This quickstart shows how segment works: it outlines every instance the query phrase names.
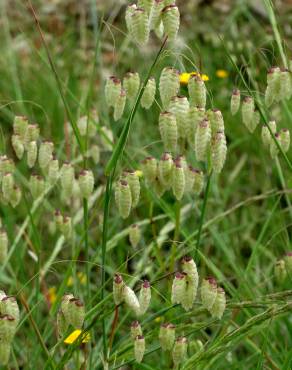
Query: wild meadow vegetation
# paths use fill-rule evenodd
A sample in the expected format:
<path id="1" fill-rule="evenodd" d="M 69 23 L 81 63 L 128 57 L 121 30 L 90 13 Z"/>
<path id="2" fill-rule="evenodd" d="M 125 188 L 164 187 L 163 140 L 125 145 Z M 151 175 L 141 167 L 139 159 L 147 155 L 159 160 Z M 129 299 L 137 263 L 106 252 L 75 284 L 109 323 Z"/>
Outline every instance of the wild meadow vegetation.
<path id="1" fill-rule="evenodd" d="M 225 369 L 292 369 L 292 250 L 290 241 L 292 221 L 292 159 L 290 147 L 292 112 L 292 11 L 290 1 L 205 1 L 140 0 L 134 3 L 126 1 L 29 0 L 0 2 L 0 115 L 1 119 L 0 156 L 0 362 L 4 369 Z"/>

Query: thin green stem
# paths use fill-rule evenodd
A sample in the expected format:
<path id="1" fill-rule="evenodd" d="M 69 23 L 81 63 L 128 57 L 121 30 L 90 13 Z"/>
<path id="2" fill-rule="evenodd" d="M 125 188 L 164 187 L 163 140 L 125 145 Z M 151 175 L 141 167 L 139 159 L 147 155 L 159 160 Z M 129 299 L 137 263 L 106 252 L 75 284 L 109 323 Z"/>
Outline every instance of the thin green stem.
<path id="1" fill-rule="evenodd" d="M 88 232 L 88 203 L 87 199 L 83 199 L 83 216 L 84 236 L 85 253 L 86 265 L 86 275 L 87 293 L 87 297 L 90 302 L 90 274 L 89 255 L 89 251 Z"/>
<path id="2" fill-rule="evenodd" d="M 181 202 L 179 201 L 177 201 L 175 205 L 175 227 L 174 234 L 171 251 L 170 269 L 171 273 L 174 269 L 175 260 L 177 255 L 177 245 L 179 241 L 180 230 L 181 216 Z"/>
<path id="3" fill-rule="evenodd" d="M 194 254 L 194 259 L 196 259 L 200 244 L 202 231 L 206 210 L 207 203 L 209 195 L 211 180 L 212 174 L 212 170 L 208 176 L 204 198 L 202 207 L 200 220 L 198 230 L 196 245 L 196 248 Z"/>

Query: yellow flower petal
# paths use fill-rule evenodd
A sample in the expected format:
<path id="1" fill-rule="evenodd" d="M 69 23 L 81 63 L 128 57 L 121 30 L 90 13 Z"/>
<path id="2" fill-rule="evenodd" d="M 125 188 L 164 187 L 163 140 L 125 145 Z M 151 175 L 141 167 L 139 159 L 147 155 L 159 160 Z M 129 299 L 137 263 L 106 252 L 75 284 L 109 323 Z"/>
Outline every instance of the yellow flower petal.
<path id="1" fill-rule="evenodd" d="M 227 78 L 229 74 L 228 71 L 221 69 L 220 69 L 216 71 L 216 76 L 219 78 Z"/>
<path id="2" fill-rule="evenodd" d="M 140 170 L 136 170 L 135 173 L 138 177 L 143 177 L 143 172 Z"/>
<path id="3" fill-rule="evenodd" d="M 199 74 L 196 72 L 191 72 L 189 73 L 185 72 L 180 74 L 180 84 L 183 85 L 187 85 L 189 80 L 191 76 L 196 75 L 200 75 L 203 81 L 209 81 L 209 77 L 205 74 Z"/>
<path id="4" fill-rule="evenodd" d="M 64 340 L 65 345 L 66 344 L 71 344 L 75 342 L 78 338 L 82 332 L 80 329 L 78 329 L 74 331 Z M 86 343 L 90 341 L 90 334 L 88 333 L 87 332 L 84 338 L 83 337 L 82 343 Z"/>
<path id="5" fill-rule="evenodd" d="M 56 287 L 52 286 L 54 287 L 50 287 L 48 290 L 48 298 L 50 303 L 53 304 L 56 300 L 57 296 L 56 293 Z"/>

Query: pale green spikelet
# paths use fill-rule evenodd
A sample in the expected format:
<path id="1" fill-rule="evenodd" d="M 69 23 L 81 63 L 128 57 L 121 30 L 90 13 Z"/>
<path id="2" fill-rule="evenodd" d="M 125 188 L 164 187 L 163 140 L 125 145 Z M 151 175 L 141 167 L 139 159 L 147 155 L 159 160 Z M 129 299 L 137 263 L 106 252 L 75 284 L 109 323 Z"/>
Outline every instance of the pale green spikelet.
<path id="1" fill-rule="evenodd" d="M 164 109 L 167 109 L 169 104 L 172 97 L 177 95 L 178 92 L 180 87 L 179 73 L 176 69 L 169 67 L 165 67 L 162 71 L 159 82 L 159 90 L 162 103 Z"/>
<path id="2" fill-rule="evenodd" d="M 75 328 L 80 329 L 82 328 L 84 322 L 85 316 L 85 308 L 83 303 L 79 299 L 75 298 L 71 298 L 69 301 L 68 306 L 68 312 L 70 319 L 69 323 Z"/>
<path id="3" fill-rule="evenodd" d="M 212 166 L 215 173 L 220 173 L 222 170 L 225 163 L 226 158 L 227 150 L 226 140 L 224 132 L 220 131 L 218 131 L 214 136 L 211 143 L 211 150 Z"/>
<path id="4" fill-rule="evenodd" d="M 94 178 L 93 174 L 91 170 L 84 170 L 79 173 L 78 181 L 79 185 L 81 194 L 83 198 L 88 199 L 91 195 L 93 191 L 94 187 Z"/>
<path id="5" fill-rule="evenodd" d="M 192 106 L 196 106 L 200 108 L 205 108 L 206 104 L 207 92 L 205 84 L 199 74 L 197 74 L 191 76 L 188 83 L 188 89 L 190 101 L 190 105 Z"/>
<path id="6" fill-rule="evenodd" d="M 177 200 L 181 200 L 184 194 L 185 188 L 185 173 L 183 165 L 177 161 L 175 161 L 173 166 L 172 179 L 172 187 L 173 193 Z"/>
<path id="7" fill-rule="evenodd" d="M 190 107 L 187 118 L 186 135 L 188 142 L 190 146 L 194 151 L 195 148 L 195 137 L 198 124 L 204 119 L 206 113 L 204 108 L 192 107 Z"/>
<path id="8" fill-rule="evenodd" d="M 135 293 L 130 287 L 126 286 L 125 286 L 123 290 L 123 299 L 127 306 L 138 316 L 140 315 L 140 306 L 139 301 Z"/>
<path id="9" fill-rule="evenodd" d="M 152 105 L 155 99 L 156 89 L 156 82 L 154 77 L 150 77 L 145 87 L 141 100 L 141 106 L 146 109 L 149 109 Z"/>
<path id="10" fill-rule="evenodd" d="M 8 361 L 9 361 L 11 348 L 11 344 L 9 341 L 8 343 L 2 340 L 0 340 L 0 364 L 4 366 L 7 365 Z"/>
<path id="11" fill-rule="evenodd" d="M 211 277 L 202 280 L 201 289 L 201 299 L 203 307 L 207 309 L 209 311 L 211 310 L 215 302 L 217 295 L 217 283 L 215 279 Z"/>
<path id="12" fill-rule="evenodd" d="M 148 15 L 151 13 L 154 2 L 154 0 L 138 0 L 138 3 L 137 4 L 139 8 L 141 8 L 145 9 Z"/>
<path id="13" fill-rule="evenodd" d="M 234 115 L 237 113 L 240 107 L 241 97 L 240 90 L 238 89 L 234 89 L 231 96 L 231 101 L 230 106 L 231 114 Z"/>
<path id="14" fill-rule="evenodd" d="M 196 170 L 191 166 L 187 166 L 187 168 L 185 171 L 185 192 L 188 193 L 192 192 L 193 190 L 196 174 Z"/>
<path id="15" fill-rule="evenodd" d="M 117 100 L 121 93 L 122 87 L 120 79 L 114 76 L 110 76 L 107 80 L 105 86 L 105 96 L 107 104 L 110 108 L 111 106 L 114 107 L 115 105 Z"/>
<path id="16" fill-rule="evenodd" d="M 129 33 L 129 35 L 133 38 L 134 38 L 133 36 L 132 19 L 132 15 L 133 15 L 135 10 L 137 9 L 137 5 L 136 4 L 132 4 L 127 6 L 125 14 L 125 18 L 127 29 Z"/>
<path id="17" fill-rule="evenodd" d="M 175 114 L 168 112 L 161 112 L 159 118 L 159 129 L 162 140 L 164 145 L 164 149 L 168 152 L 172 152 L 173 154 L 176 150 L 177 146 L 178 135 L 178 131 L 176 119 Z"/>
<path id="18" fill-rule="evenodd" d="M 141 162 L 142 166 L 142 170 L 145 177 L 147 181 L 151 183 L 152 182 L 155 180 L 158 175 L 158 166 L 156 158 L 150 156 L 148 157 L 147 157 Z"/>
<path id="19" fill-rule="evenodd" d="M 12 316 L 15 320 L 15 324 L 17 325 L 19 321 L 20 315 L 19 309 L 16 298 L 13 296 L 6 296 L 2 298 L 0 302 L 0 311 L 2 315 L 4 314 Z"/>
<path id="20" fill-rule="evenodd" d="M 39 124 L 29 124 L 27 127 L 25 142 L 25 146 L 27 150 L 27 148 L 28 144 L 33 141 L 37 142 L 37 141 L 39 138 L 40 133 L 40 129 L 38 125 Z"/>
<path id="21" fill-rule="evenodd" d="M 35 164 L 37 159 L 38 151 L 37 142 L 35 141 L 30 141 L 27 146 L 27 164 L 29 168 L 35 167 L 34 166 Z"/>
<path id="22" fill-rule="evenodd" d="M 175 3 L 175 0 L 164 0 L 164 7 L 166 7 Z"/>
<path id="23" fill-rule="evenodd" d="M 131 192 L 132 202 L 132 206 L 133 208 L 137 206 L 140 198 L 140 190 L 141 190 L 140 186 L 140 182 L 139 177 L 136 172 L 137 171 L 131 170 L 127 170 L 126 172 L 125 170 L 124 177 L 127 182 L 128 182 Z"/>
<path id="24" fill-rule="evenodd" d="M 270 146 L 272 139 L 270 132 L 267 126 L 268 125 L 263 125 L 262 128 L 261 135 L 262 141 L 264 145 L 264 146 L 268 148 Z M 276 132 L 277 126 L 276 128 L 276 123 L 275 121 L 271 121 L 268 123 L 271 130 L 274 135 Z"/>
<path id="25" fill-rule="evenodd" d="M 124 89 L 122 89 L 119 95 L 116 100 L 114 107 L 114 120 L 117 121 L 122 117 L 124 111 L 126 100 L 126 93 Z"/>
<path id="26" fill-rule="evenodd" d="M 254 117 L 254 109 L 255 109 L 253 97 L 248 96 L 243 99 L 243 101 L 241 110 L 242 114 L 242 120 L 245 126 L 251 131 L 252 123 L 252 121 Z"/>
<path id="27" fill-rule="evenodd" d="M 7 173 L 14 173 L 15 169 L 15 165 L 13 161 L 14 160 L 8 159 L 6 155 L 0 157 L 0 180 L 1 182 L 3 180 L 3 176 Z"/>
<path id="28" fill-rule="evenodd" d="M 174 325 L 170 323 L 165 323 L 160 326 L 159 336 L 159 340 L 162 350 L 166 351 L 170 351 L 173 347 L 175 340 L 175 325 Z"/>
<path id="29" fill-rule="evenodd" d="M 202 171 L 197 169 L 195 169 L 194 172 L 194 182 L 193 189 L 194 193 L 198 195 L 199 194 L 201 193 L 204 185 L 204 175 Z"/>
<path id="30" fill-rule="evenodd" d="M 290 133 L 288 129 L 281 129 L 279 133 L 279 142 L 282 149 L 284 153 L 288 152 L 290 145 Z"/>
<path id="31" fill-rule="evenodd" d="M 169 107 L 169 111 L 174 114 L 176 118 L 178 137 L 180 137 L 185 138 L 187 134 L 188 124 L 189 103 L 187 98 L 183 96 L 176 96 L 171 98 L 170 106 Z"/>
<path id="32" fill-rule="evenodd" d="M 279 96 L 279 100 L 281 100 L 290 99 L 292 91 L 291 86 L 292 82 L 290 73 L 288 69 L 282 69 L 280 72 L 280 78 L 279 76 L 280 82 L 280 87 Z"/>
<path id="33" fill-rule="evenodd" d="M 14 185 L 14 178 L 12 173 L 8 172 L 9 173 L 5 173 L 2 179 L 2 188 L 3 198 L 7 201 L 9 202 L 13 191 Z"/>
<path id="34" fill-rule="evenodd" d="M 65 334 L 68 328 L 68 324 L 62 311 L 63 310 L 59 310 L 57 314 L 57 325 L 58 337 L 61 339 Z"/>
<path id="35" fill-rule="evenodd" d="M 12 146 L 16 155 L 18 159 L 21 159 L 23 157 L 24 151 L 24 146 L 23 142 L 18 134 L 13 134 L 11 138 L 11 140 Z"/>
<path id="36" fill-rule="evenodd" d="M 172 352 L 172 357 L 175 369 L 176 368 L 182 362 L 186 356 L 187 352 L 187 344 L 188 346 L 187 338 L 185 337 L 178 337 L 175 341 Z"/>
<path id="37" fill-rule="evenodd" d="M 15 116 L 14 119 L 13 126 L 13 130 L 14 134 L 18 135 L 23 144 L 25 143 L 25 139 L 28 125 L 28 120 L 26 117 L 22 116 Z"/>
<path id="38" fill-rule="evenodd" d="M 143 335 L 139 335 L 135 338 L 134 345 L 134 350 L 135 360 L 139 363 L 141 363 L 143 359 L 145 351 L 145 339 Z"/>
<path id="39" fill-rule="evenodd" d="M 220 287 L 218 288 L 217 289 L 217 293 L 215 301 L 212 307 L 211 306 L 210 312 L 213 318 L 221 319 L 224 313 L 226 306 L 226 301 L 225 290 L 224 292 L 223 288 Z"/>
<path id="40" fill-rule="evenodd" d="M 284 257 L 285 264 L 286 270 L 290 278 L 291 278 L 292 274 L 292 252 L 288 252 Z"/>
<path id="41" fill-rule="evenodd" d="M 282 259 L 281 259 L 277 261 L 276 262 L 274 269 L 275 278 L 277 283 L 278 284 L 280 285 L 284 283 L 287 277 L 287 273 L 285 263 L 286 262 Z"/>
<path id="42" fill-rule="evenodd" d="M 67 198 L 71 197 L 73 190 L 73 185 L 75 178 L 75 173 L 74 168 L 69 162 L 65 162 L 62 167 L 61 170 L 61 177 L 60 175 L 61 185 L 63 190 Z"/>
<path id="43" fill-rule="evenodd" d="M 10 315 L 1 313 L 0 318 L 0 335 L 1 341 L 8 343 L 10 343 L 12 340 L 14 336 L 16 329 L 17 323 L 15 318 Z"/>
<path id="44" fill-rule="evenodd" d="M 209 149 L 211 137 L 211 134 L 210 123 L 208 119 L 204 119 L 198 124 L 195 137 L 195 149 L 196 157 L 198 161 L 206 161 Z"/>
<path id="45" fill-rule="evenodd" d="M 130 244 L 131 244 L 133 248 L 137 247 L 138 243 L 139 244 L 141 237 L 141 231 L 138 225 L 136 224 L 134 224 L 130 226 L 129 231 L 129 238 Z"/>
<path id="46" fill-rule="evenodd" d="M 70 316 L 69 303 L 70 299 L 72 299 L 75 297 L 71 294 L 64 294 L 61 301 L 61 308 L 60 306 L 61 311 L 63 314 L 68 325 L 70 324 Z"/>
<path id="47" fill-rule="evenodd" d="M 150 14 L 150 29 L 153 30 L 157 28 L 161 22 L 162 16 L 162 9 L 164 8 L 164 4 L 163 0 L 154 0 L 152 10 Z"/>
<path id="48" fill-rule="evenodd" d="M 140 324 L 139 321 L 136 320 L 131 323 L 130 332 L 131 330 L 131 336 L 133 340 L 139 335 L 142 335 L 142 329 Z"/>
<path id="49" fill-rule="evenodd" d="M 132 204 L 132 199 L 131 190 L 129 185 L 127 181 L 123 180 L 120 180 L 119 185 L 118 205 L 118 209 L 120 216 L 124 219 L 126 219 L 129 215 L 131 210 Z"/>
<path id="50" fill-rule="evenodd" d="M 142 315 L 146 312 L 150 304 L 151 298 L 151 286 L 149 282 L 150 281 L 145 280 L 142 285 L 140 290 L 139 297 L 140 310 L 139 314 Z"/>
<path id="51" fill-rule="evenodd" d="M 140 77 L 138 73 L 136 72 L 128 72 L 125 76 L 123 80 L 123 88 L 124 88 L 126 92 L 126 96 L 129 100 L 133 102 L 137 95 L 140 87 Z"/>
<path id="52" fill-rule="evenodd" d="M 118 305 L 123 302 L 124 298 L 124 291 L 125 285 L 121 275 L 119 274 L 115 274 L 113 282 L 113 296 L 115 304 Z"/>
<path id="53" fill-rule="evenodd" d="M 195 293 L 194 299 L 195 299 L 197 291 L 197 289 L 199 281 L 199 277 L 196 264 L 194 260 L 189 256 L 184 256 L 182 260 L 182 266 L 183 272 L 187 274 L 187 282 L 191 282 L 195 287 L 196 292 Z"/>
<path id="54" fill-rule="evenodd" d="M 58 180 L 59 176 L 59 163 L 58 159 L 53 156 L 53 157 L 49 163 L 48 166 L 48 181 L 51 185 L 55 183 Z"/>
<path id="55" fill-rule="evenodd" d="M 4 229 L 0 229 L 0 263 L 3 263 L 5 260 L 7 256 L 8 248 L 8 238 L 7 233 Z"/>
<path id="56" fill-rule="evenodd" d="M 265 102 L 268 107 L 272 105 L 274 101 L 279 101 L 279 97 L 281 85 L 280 80 L 280 74 L 281 72 L 279 67 L 273 67 L 268 70 L 267 77 L 267 87 L 265 93 Z"/>
<path id="57" fill-rule="evenodd" d="M 175 4 L 173 4 L 166 6 L 162 11 L 162 18 L 165 34 L 166 35 L 167 35 L 169 40 L 174 40 L 176 37 L 179 29 L 180 23 L 180 14 L 178 8 Z"/>
<path id="58" fill-rule="evenodd" d="M 138 44 L 144 45 L 148 42 L 150 30 L 149 23 L 148 14 L 147 16 L 147 11 L 141 8 L 135 8 L 131 18 L 132 36 Z"/>
<path id="59" fill-rule="evenodd" d="M 276 158 L 277 154 L 278 156 L 279 150 L 279 149 L 274 140 L 272 138 L 270 145 L 270 154 L 272 159 Z M 279 133 L 275 133 L 275 140 L 280 144 L 278 145 L 282 145 L 280 143 L 280 135 Z"/>
<path id="60" fill-rule="evenodd" d="M 72 236 L 73 232 L 72 221 L 71 217 L 67 216 L 65 216 L 64 218 L 63 216 L 63 221 L 61 227 L 61 231 L 64 236 L 66 240 L 70 240 Z"/>
<path id="61" fill-rule="evenodd" d="M 171 154 L 167 152 L 165 152 L 161 157 L 160 161 L 159 159 L 158 167 L 159 179 L 163 186 L 167 187 L 165 188 L 170 188 L 172 182 L 173 160 Z"/>
<path id="62" fill-rule="evenodd" d="M 187 284 L 186 278 L 186 274 L 184 273 L 177 272 L 174 277 L 172 286 L 171 299 L 172 304 L 177 304 L 181 303 L 185 294 L 186 288 L 186 282 Z"/>
<path id="63" fill-rule="evenodd" d="M 209 117 L 212 134 L 212 135 L 216 134 L 216 132 L 220 131 L 224 132 L 225 128 L 224 125 L 224 121 L 222 113 L 219 109 L 213 109 L 211 112 L 210 117 Z"/>
<path id="64" fill-rule="evenodd" d="M 17 186 L 15 185 L 11 194 L 9 201 L 12 207 L 14 208 L 20 203 L 22 196 L 21 189 Z"/>
<path id="65" fill-rule="evenodd" d="M 50 141 L 45 141 L 40 144 L 40 146 L 38 156 L 38 162 L 41 169 L 45 170 L 52 159 L 54 147 L 54 144 Z"/>

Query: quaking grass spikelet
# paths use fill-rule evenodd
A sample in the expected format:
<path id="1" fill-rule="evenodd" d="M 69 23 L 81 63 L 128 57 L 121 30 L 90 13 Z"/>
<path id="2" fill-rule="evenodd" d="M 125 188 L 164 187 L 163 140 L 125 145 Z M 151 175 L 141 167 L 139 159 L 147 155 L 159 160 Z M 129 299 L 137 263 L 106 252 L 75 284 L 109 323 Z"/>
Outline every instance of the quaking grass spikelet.
<path id="1" fill-rule="evenodd" d="M 13 136 L 12 134 L 11 140 L 12 146 L 16 155 L 18 159 L 21 159 L 23 157 L 24 151 L 24 146 L 23 142 L 18 134 L 14 134 Z"/>
<path id="2" fill-rule="evenodd" d="M 213 318 L 221 319 L 224 313 L 226 306 L 226 299 L 225 292 L 223 288 L 219 287 L 218 289 L 217 287 L 217 293 L 215 301 L 213 305 L 210 310 L 210 312 Z"/>
<path id="3" fill-rule="evenodd" d="M 212 139 L 211 146 L 211 153 L 212 163 L 213 169 L 215 173 L 220 173 L 225 163 L 226 158 L 227 150 L 226 140 L 224 132 L 220 131 L 218 131 L 214 136 Z"/>
<path id="4" fill-rule="evenodd" d="M 41 169 L 44 170 L 46 169 L 49 163 L 52 159 L 53 152 L 54 148 L 54 144 L 50 141 L 43 141 L 40 145 L 39 149 L 38 158 L 38 162 Z"/>
<path id="5" fill-rule="evenodd" d="M 27 164 L 29 168 L 35 167 L 34 166 L 36 162 L 38 152 L 37 143 L 36 141 L 32 141 L 28 143 L 27 148 Z"/>
<path id="6" fill-rule="evenodd" d="M 125 285 L 121 275 L 119 274 L 115 274 L 113 282 L 113 296 L 115 304 L 118 305 L 123 302 L 124 296 L 124 289 Z"/>
<path id="7" fill-rule="evenodd" d="M 162 185 L 166 187 L 167 189 L 171 186 L 172 182 L 173 162 L 173 160 L 171 154 L 167 152 L 164 152 L 158 164 L 159 179 Z"/>
<path id="8" fill-rule="evenodd" d="M 292 86 L 291 88 L 292 83 L 291 74 L 288 69 L 284 69 L 281 69 L 280 76 L 280 83 L 279 100 L 281 101 L 287 99 L 287 100 L 290 99 L 292 91 Z"/>
<path id="9" fill-rule="evenodd" d="M 187 117 L 187 128 L 186 132 L 187 136 L 187 140 L 190 146 L 194 151 L 195 148 L 195 137 L 198 124 L 204 119 L 205 115 L 205 109 L 203 108 L 194 107 L 190 107 Z"/>
<path id="10" fill-rule="evenodd" d="M 39 124 L 29 124 L 27 127 L 25 139 L 25 145 L 26 149 L 28 145 L 31 141 L 37 141 L 39 138 L 40 133 L 40 129 L 38 125 Z"/>
<path id="11" fill-rule="evenodd" d="M 125 179 L 128 183 L 131 191 L 132 205 L 133 208 L 137 206 L 140 198 L 140 182 L 139 177 L 136 172 L 137 171 L 131 170 L 127 170 L 126 172 L 125 170 L 124 177 Z"/>
<path id="12" fill-rule="evenodd" d="M 70 163 L 66 162 L 62 165 L 61 174 L 60 180 L 61 178 L 61 184 L 65 194 L 67 198 L 71 197 L 73 190 L 73 185 L 75 178 L 75 173 L 74 168 Z"/>
<path id="13" fill-rule="evenodd" d="M 196 157 L 198 161 L 206 161 L 209 148 L 210 145 L 211 135 L 210 123 L 208 119 L 203 119 L 199 124 L 196 131 L 195 142 L 195 149 Z"/>
<path id="14" fill-rule="evenodd" d="M 168 37 L 169 40 L 174 40 L 176 37 L 179 29 L 180 23 L 180 14 L 177 6 L 173 4 L 172 4 L 165 7 L 162 12 L 162 19 L 165 33 Z"/>
<path id="15" fill-rule="evenodd" d="M 150 281 L 145 280 L 142 285 L 140 290 L 139 297 L 140 311 L 140 315 L 143 315 L 147 310 L 150 304 L 151 298 L 151 286 L 149 282 Z"/>
<path id="16" fill-rule="evenodd" d="M 274 271 L 276 282 L 280 285 L 284 283 L 287 277 L 287 273 L 286 269 L 285 262 L 283 259 L 279 259 L 281 260 L 276 261 L 275 268 L 274 266 Z"/>
<path id="17" fill-rule="evenodd" d="M 148 182 L 154 182 L 156 178 L 158 175 L 158 166 L 156 158 L 149 156 L 150 157 L 146 157 L 142 162 L 142 170 L 145 177 Z"/>
<path id="18" fill-rule="evenodd" d="M 114 107 L 115 105 L 117 100 L 121 93 L 122 87 L 120 79 L 114 76 L 110 76 L 107 80 L 105 86 L 105 96 L 107 104 L 110 108 L 111 106 Z"/>
<path id="19" fill-rule="evenodd" d="M 125 285 L 123 292 L 123 299 L 127 306 L 138 316 L 140 315 L 140 306 L 139 301 L 135 293 L 130 287 L 126 286 Z"/>
<path id="20" fill-rule="evenodd" d="M 189 109 L 189 103 L 187 98 L 183 96 L 174 96 L 176 97 L 172 97 L 169 108 L 169 111 L 175 115 L 176 119 L 178 137 L 180 137 L 185 138 L 187 134 L 188 117 Z"/>
<path id="21" fill-rule="evenodd" d="M 264 146 L 268 148 L 270 146 L 272 139 L 270 132 L 267 126 L 263 124 L 261 134 L 262 141 L 264 145 Z M 276 132 L 277 126 L 276 128 L 276 123 L 275 121 L 271 121 L 268 123 L 271 130 L 274 135 Z"/>
<path id="22" fill-rule="evenodd" d="M 209 311 L 211 310 L 215 302 L 217 295 L 217 283 L 215 279 L 211 277 L 202 280 L 201 289 L 201 297 L 202 305 Z"/>
<path id="23" fill-rule="evenodd" d="M 267 85 L 265 93 L 265 103 L 268 107 L 272 105 L 274 101 L 279 101 L 279 96 L 281 87 L 280 74 L 281 72 L 279 67 L 273 67 L 268 70 L 267 77 Z"/>
<path id="24" fill-rule="evenodd" d="M 142 335 L 142 329 L 140 324 L 139 321 L 136 320 L 131 323 L 130 331 L 131 329 L 131 336 L 133 340 L 139 335 Z"/>
<path id="25" fill-rule="evenodd" d="M 170 351 L 173 347 L 175 339 L 175 325 L 174 325 L 170 323 L 165 323 L 160 326 L 159 337 L 159 339 L 162 350 L 166 351 Z"/>
<path id="26" fill-rule="evenodd" d="M 133 15 L 135 10 L 137 9 L 137 5 L 136 4 L 132 4 L 127 6 L 125 14 L 125 18 L 127 29 L 129 33 L 129 35 L 133 38 L 134 38 L 133 35 L 132 18 L 132 14 Z"/>
<path id="27" fill-rule="evenodd" d="M 78 181 L 79 185 L 81 194 L 83 198 L 88 199 L 91 195 L 93 191 L 94 187 L 94 178 L 93 174 L 91 170 L 84 170 L 79 173 Z"/>
<path id="28" fill-rule="evenodd" d="M 14 134 L 18 135 L 23 144 L 24 144 L 28 125 L 28 121 L 27 117 L 23 116 L 15 116 L 14 119 L 13 126 L 13 130 Z"/>
<path id="29" fill-rule="evenodd" d="M 192 106 L 196 106 L 200 108 L 205 108 L 206 104 L 207 92 L 204 82 L 200 76 L 196 74 L 191 76 L 188 82 L 188 89 L 190 101 L 190 105 Z"/>
<path id="30" fill-rule="evenodd" d="M 290 133 L 288 129 L 281 129 L 279 133 L 279 142 L 282 149 L 285 153 L 288 152 L 290 145 Z"/>
<path id="31" fill-rule="evenodd" d="M 138 363 L 142 362 L 144 356 L 145 348 L 145 339 L 143 335 L 139 335 L 135 338 L 134 343 L 134 351 L 135 359 Z"/>
<path id="32" fill-rule="evenodd" d="M 175 369 L 182 361 L 183 361 L 186 356 L 187 352 L 187 343 L 188 345 L 187 338 L 185 337 L 178 337 L 175 341 L 174 346 L 172 352 L 172 356 Z"/>
<path id="33" fill-rule="evenodd" d="M 173 96 L 176 96 L 179 90 L 180 86 L 179 73 L 176 69 L 169 67 L 165 67 L 162 71 L 159 82 L 159 90 L 162 103 L 164 109 L 167 109 L 169 105 L 170 101 Z"/>
<path id="34" fill-rule="evenodd" d="M 197 169 L 195 169 L 194 174 L 194 181 L 193 190 L 196 195 L 197 193 L 197 195 L 201 193 L 204 185 L 204 175 L 202 171 Z"/>
<path id="35" fill-rule="evenodd" d="M 126 93 L 124 89 L 121 89 L 120 93 L 117 97 L 114 106 L 114 120 L 117 121 L 122 117 L 124 111 L 126 100 Z"/>
<path id="36" fill-rule="evenodd" d="M 14 185 L 15 184 L 13 174 L 8 172 L 9 173 L 5 173 L 2 179 L 2 188 L 3 198 L 8 202 L 9 202 L 13 191 Z"/>
<path id="37" fill-rule="evenodd" d="M 13 190 L 12 192 L 9 200 L 12 207 L 15 208 L 20 202 L 22 197 L 22 193 L 20 188 L 18 186 L 14 185 Z"/>
<path id="38" fill-rule="evenodd" d="M 171 299 L 172 304 L 178 304 L 182 301 L 185 294 L 186 288 L 186 274 L 184 273 L 177 272 L 174 277 L 172 286 Z"/>
<path id="39" fill-rule="evenodd" d="M 172 177 L 172 187 L 173 193 L 177 200 L 181 200 L 184 194 L 185 188 L 185 174 L 183 166 L 178 162 L 176 161 L 173 166 Z"/>
<path id="40" fill-rule="evenodd" d="M 132 101 L 136 98 L 137 95 L 140 87 L 140 77 L 138 73 L 136 72 L 128 72 L 125 76 L 123 80 L 123 86 L 126 92 L 126 95 L 129 100 Z"/>
<path id="41" fill-rule="evenodd" d="M 253 97 L 248 96 L 243 99 L 243 101 L 241 110 L 242 114 L 242 120 L 245 126 L 252 132 L 252 123 L 254 116 L 254 109 L 255 109 Z"/>
<path id="42" fill-rule="evenodd" d="M 276 158 L 277 154 L 278 156 L 279 150 L 279 149 L 274 140 L 272 139 L 270 143 L 270 154 L 272 159 Z M 280 135 L 279 133 L 275 133 L 275 139 L 279 144 L 280 145 L 281 145 L 280 140 Z"/>
<path id="43" fill-rule="evenodd" d="M 8 248 L 8 238 L 7 233 L 4 229 L 0 229 L 0 263 L 3 263 L 5 260 L 7 256 Z"/>
<path id="44" fill-rule="evenodd" d="M 211 112 L 209 119 L 210 121 L 211 130 L 213 135 L 215 134 L 219 131 L 224 132 L 225 128 L 224 125 L 224 121 L 222 113 L 219 109 L 213 109 Z"/>
<path id="45" fill-rule="evenodd" d="M 66 240 L 70 240 L 72 236 L 73 232 L 72 221 L 71 217 L 67 216 L 65 216 L 64 218 L 63 216 L 63 221 L 61 225 L 61 231 L 64 236 Z"/>
<path id="46" fill-rule="evenodd" d="M 154 0 L 138 0 L 138 7 L 140 7 L 146 10 L 148 15 L 151 13 L 154 2 Z"/>
<path id="47" fill-rule="evenodd" d="M 55 183 L 58 180 L 59 176 L 59 162 L 57 158 L 53 157 L 49 163 L 48 166 L 48 180 L 51 185 Z"/>
<path id="48" fill-rule="evenodd" d="M 240 94 L 240 90 L 236 89 L 234 89 L 232 93 L 230 105 L 231 114 L 234 115 L 237 113 L 240 107 L 240 102 L 241 98 Z"/>
<path id="49" fill-rule="evenodd" d="M 154 0 L 152 10 L 150 16 L 150 29 L 153 30 L 158 27 L 161 21 L 162 17 L 162 10 L 165 5 L 163 0 Z"/>
<path id="50" fill-rule="evenodd" d="M 159 129 L 162 140 L 164 145 L 164 149 L 168 152 L 174 153 L 176 151 L 177 145 L 178 135 L 178 131 L 176 119 L 175 114 L 168 112 L 161 112 L 159 118 Z"/>
<path id="51" fill-rule="evenodd" d="M 116 192 L 119 192 L 116 196 L 117 204 L 119 213 L 122 218 L 125 219 L 129 216 L 131 210 L 132 204 L 132 199 L 131 190 L 129 185 L 127 181 L 123 180 L 120 180 L 117 187 L 116 188 Z"/>
<path id="52" fill-rule="evenodd" d="M 71 298 L 68 303 L 68 310 L 69 322 L 74 328 L 81 329 L 83 325 L 85 317 L 85 308 L 83 303 L 77 298 Z"/>
<path id="53" fill-rule="evenodd" d="M 141 106 L 146 109 L 149 109 L 152 105 L 155 99 L 156 89 L 156 82 L 154 78 L 155 77 L 150 77 L 145 87 L 141 100 Z"/>
<path id="54" fill-rule="evenodd" d="M 141 8 L 136 8 L 133 13 L 131 17 L 131 22 L 132 36 L 138 44 L 144 45 L 148 42 L 150 30 L 149 23 L 148 14 L 147 16 L 147 11 Z"/>
<path id="55" fill-rule="evenodd" d="M 6 296 L 2 298 L 0 302 L 0 310 L 1 314 L 4 314 L 11 315 L 15 320 L 16 325 L 19 321 L 20 314 L 19 309 L 16 298 L 13 296 Z"/>

